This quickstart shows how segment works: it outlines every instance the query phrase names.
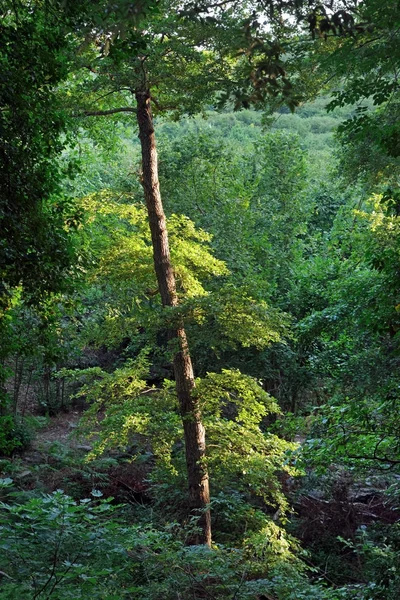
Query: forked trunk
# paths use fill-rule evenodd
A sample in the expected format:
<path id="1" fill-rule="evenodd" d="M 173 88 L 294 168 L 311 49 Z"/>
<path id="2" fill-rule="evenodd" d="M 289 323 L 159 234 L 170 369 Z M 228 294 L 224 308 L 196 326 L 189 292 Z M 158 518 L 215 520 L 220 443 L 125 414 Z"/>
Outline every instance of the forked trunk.
<path id="1" fill-rule="evenodd" d="M 211 545 L 211 517 L 208 505 L 210 500 L 208 471 L 205 461 L 205 430 L 201 420 L 201 414 L 198 403 L 193 397 L 192 391 L 195 385 L 192 363 L 183 323 L 169 330 L 169 339 L 176 343 L 177 351 L 174 356 L 173 363 L 177 396 L 183 423 L 190 506 L 192 511 L 201 510 L 200 522 L 201 534 L 191 542 L 201 544 Z M 171 264 L 166 221 L 160 193 L 158 175 L 158 163 L 151 109 L 150 96 L 149 92 L 136 92 L 137 116 L 142 154 L 142 169 L 143 185 L 152 239 L 154 264 L 163 306 L 176 306 L 178 302 L 174 272 Z"/>

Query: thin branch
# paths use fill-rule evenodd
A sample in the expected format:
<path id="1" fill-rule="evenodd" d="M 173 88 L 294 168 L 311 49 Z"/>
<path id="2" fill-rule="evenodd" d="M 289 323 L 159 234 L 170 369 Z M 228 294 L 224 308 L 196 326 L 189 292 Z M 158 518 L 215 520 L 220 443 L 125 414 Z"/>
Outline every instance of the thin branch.
<path id="1" fill-rule="evenodd" d="M 211 4 L 203 3 L 193 3 L 189 5 L 189 10 L 184 10 L 179 13 L 178 12 L 179 16 L 184 16 L 191 15 L 192 13 L 199 14 L 204 12 L 208 13 L 211 9 L 222 8 L 231 3 L 231 0 L 222 0 Z M 234 3 L 236 7 L 237 3 Z"/>
<path id="2" fill-rule="evenodd" d="M 129 88 L 127 87 L 123 87 L 115 90 L 112 90 L 95 98 L 95 102 L 97 102 L 101 100 L 110 95 L 114 94 L 119 93 L 122 91 L 127 91 L 131 92 L 133 91 Z"/>
<path id="3" fill-rule="evenodd" d="M 390 465 L 390 468 L 395 466 L 398 464 L 400 464 L 400 460 L 392 459 L 389 458 L 385 456 L 386 457 L 381 457 L 374 455 L 347 455 L 348 458 L 359 460 L 374 460 L 380 462 L 385 463 Z"/>
<path id="4" fill-rule="evenodd" d="M 105 116 L 123 112 L 135 113 L 136 115 L 137 111 L 135 108 L 131 107 L 120 107 L 118 108 L 105 110 L 89 111 L 82 111 L 84 112 L 74 116 L 77 116 L 75 117 L 88 116 Z"/>

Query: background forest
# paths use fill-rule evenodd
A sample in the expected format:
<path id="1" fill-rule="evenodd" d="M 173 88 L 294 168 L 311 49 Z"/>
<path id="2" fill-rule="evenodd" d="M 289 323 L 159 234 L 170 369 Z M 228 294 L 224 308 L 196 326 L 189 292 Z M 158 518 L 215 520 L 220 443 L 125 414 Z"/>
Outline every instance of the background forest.
<path id="1" fill-rule="evenodd" d="M 217 2 L 28 0 L 2 1 L 0 18 L 0 599 L 208 600 L 398 600 L 400 591 L 399 292 L 400 226 L 398 84 L 400 11 L 395 0 L 321 3 L 294 1 Z"/>

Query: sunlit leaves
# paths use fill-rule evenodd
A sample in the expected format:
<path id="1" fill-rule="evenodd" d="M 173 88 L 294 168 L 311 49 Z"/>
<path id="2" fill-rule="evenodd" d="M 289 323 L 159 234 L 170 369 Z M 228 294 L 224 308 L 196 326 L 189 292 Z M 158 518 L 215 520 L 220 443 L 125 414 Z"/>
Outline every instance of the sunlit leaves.
<path id="1" fill-rule="evenodd" d="M 239 371 L 225 370 L 221 374 L 211 373 L 197 380 L 194 395 L 201 407 L 207 434 L 207 459 L 215 490 L 226 490 L 234 486 L 236 490 L 262 498 L 271 505 L 285 510 L 287 504 L 280 488 L 278 473 L 282 470 L 294 475 L 298 472 L 291 465 L 291 453 L 297 446 L 263 430 L 263 419 L 269 414 L 280 413 L 276 403 L 253 378 L 243 375 Z M 184 458 L 182 442 L 183 432 L 173 382 L 166 382 L 161 390 L 148 388 L 140 378 L 144 365 L 143 360 L 136 363 L 128 363 L 111 374 L 102 373 L 101 377 L 85 385 L 80 392 L 94 403 L 84 417 L 84 430 L 87 435 L 90 431 L 95 439 L 94 456 L 108 448 L 135 447 L 139 453 L 149 449 L 149 443 L 156 462 L 152 480 L 158 484 L 168 481 L 172 477 L 177 485 L 182 485 L 181 476 L 184 469 Z"/>
<path id="2" fill-rule="evenodd" d="M 146 211 L 142 204 L 129 197 L 119 197 L 112 192 L 105 191 L 87 198 L 82 201 L 87 213 L 87 220 L 91 232 L 93 253 L 98 255 L 98 266 L 94 276 L 98 279 L 107 278 L 108 284 L 131 286 L 132 295 L 143 296 L 157 294 L 157 288 L 153 264 L 153 257 Z M 196 229 L 191 221 L 185 217 L 173 215 L 169 222 L 169 231 L 171 242 L 171 253 L 178 284 L 178 290 L 187 297 L 205 294 L 201 281 L 210 277 L 228 273 L 223 263 L 212 256 L 208 248 L 211 237 L 204 232 Z"/>
<path id="3" fill-rule="evenodd" d="M 233 280 L 226 284 L 218 283 L 218 278 L 230 279 L 226 264 L 214 257 L 210 249 L 211 235 L 195 227 L 192 221 L 185 216 L 172 215 L 168 221 L 171 252 L 181 304 L 177 309 L 157 313 L 160 305 L 156 280 L 154 273 L 149 231 L 144 206 L 128 196 L 117 197 L 112 192 L 104 191 L 81 200 L 86 212 L 86 225 L 84 231 L 87 241 L 88 254 L 92 256 L 93 266 L 88 275 L 94 285 L 103 289 L 104 304 L 98 311 L 97 326 L 91 317 L 88 321 L 88 335 L 92 335 L 92 339 L 116 340 L 134 336 L 140 327 L 146 327 L 147 331 L 164 328 L 175 318 L 183 316 L 187 322 L 189 335 L 194 344 L 206 335 L 208 345 L 216 351 L 240 346 L 262 348 L 281 339 L 290 323 L 287 316 L 263 302 L 254 300 L 247 291 L 237 286 Z"/>
<path id="4" fill-rule="evenodd" d="M 238 288 L 232 283 L 230 283 L 200 299 L 194 305 L 189 303 L 187 307 L 193 306 L 192 317 L 194 321 L 206 327 L 209 346 L 217 351 L 232 348 L 253 346 L 258 349 L 262 349 L 274 342 L 280 341 L 288 329 L 290 318 L 285 314 L 261 301 L 255 301 L 244 289 Z"/>

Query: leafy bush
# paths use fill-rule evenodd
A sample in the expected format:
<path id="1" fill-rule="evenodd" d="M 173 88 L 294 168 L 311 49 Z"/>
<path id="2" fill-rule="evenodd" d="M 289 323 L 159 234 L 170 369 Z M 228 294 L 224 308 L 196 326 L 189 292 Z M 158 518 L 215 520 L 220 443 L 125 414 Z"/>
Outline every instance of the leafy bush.
<path id="1" fill-rule="evenodd" d="M 273 512 L 279 511 L 283 515 L 287 507 L 287 502 L 280 485 L 279 474 L 284 471 L 290 475 L 298 474 L 291 461 L 291 455 L 298 445 L 279 438 L 271 433 L 262 431 L 262 422 L 266 415 L 280 412 L 276 402 L 264 391 L 256 380 L 235 370 L 223 370 L 221 374 L 211 373 L 196 381 L 195 394 L 199 401 L 207 434 L 207 458 L 214 494 L 221 492 L 228 494 L 235 490 L 249 502 L 269 507 Z M 166 381 L 162 389 L 148 389 L 141 378 L 145 374 L 146 366 L 141 359 L 135 362 L 130 361 L 112 373 L 102 373 L 101 378 L 83 387 L 80 392 L 93 404 L 84 416 L 83 425 L 85 434 L 95 436 L 95 445 L 89 458 L 93 458 L 107 449 L 135 447 L 134 456 L 138 456 L 151 448 L 155 464 L 150 476 L 156 501 L 174 510 L 184 501 L 186 488 L 182 422 L 179 414 L 174 383 Z"/>
<path id="2" fill-rule="evenodd" d="M 275 597 L 284 600 L 293 598 L 293 585 L 298 586 L 299 594 L 296 598 L 325 598 L 312 595 L 312 588 L 300 572 L 302 564 L 294 558 L 287 542 L 281 538 L 279 529 L 272 523 L 256 536 L 251 535 L 242 547 L 235 548 L 195 546 L 185 547 L 183 541 L 189 532 L 174 522 L 161 529 L 152 526 L 127 525 L 125 516 L 107 500 L 98 500 L 99 492 L 93 491 L 94 499 L 86 499 L 76 502 L 59 490 L 50 495 L 43 495 L 13 504 L 0 503 L 0 570 L 3 578 L 0 593 L 0 600 L 50 599 L 59 600 L 86 600 L 90 598 L 105 600 L 159 600 L 160 596 L 166 600 L 211 598 L 215 600 L 256 599 L 259 595 L 273 593 Z M 4 486 L 11 488 L 12 480 L 3 480 Z M 301 589 L 309 591 L 309 596 L 301 595 Z M 8 498 L 16 497 L 12 491 Z"/>
<path id="3" fill-rule="evenodd" d="M 33 436 L 33 430 L 28 420 L 24 419 L 8 414 L 9 415 L 0 416 L 0 455 L 8 456 L 12 455 L 15 451 L 20 451 L 28 447 L 32 440 Z"/>
<path id="4" fill-rule="evenodd" d="M 400 522 L 389 527 L 379 524 L 369 527 L 361 526 L 358 531 L 354 542 L 346 540 L 341 540 L 348 548 L 352 549 L 358 558 L 359 562 L 363 567 L 363 575 L 365 579 L 374 582 L 368 586 L 369 598 L 379 600 L 384 597 L 387 600 L 397 600 L 400 587 Z"/>
<path id="5" fill-rule="evenodd" d="M 77 503 L 60 490 L 50 495 L 34 497 L 23 503 L 10 504 L 0 503 L 0 569 L 3 575 L 3 586 L 0 592 L 0 598 L 4 600 L 36 598 L 85 599 L 89 597 L 114 599 L 127 597 L 123 590 L 117 596 L 107 592 L 112 584 L 126 565 L 127 557 L 117 523 L 109 518 L 117 509 L 111 505 L 109 500 L 97 502 L 86 498 Z M 102 495 L 94 491 L 93 496 Z"/>

